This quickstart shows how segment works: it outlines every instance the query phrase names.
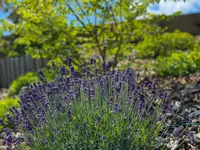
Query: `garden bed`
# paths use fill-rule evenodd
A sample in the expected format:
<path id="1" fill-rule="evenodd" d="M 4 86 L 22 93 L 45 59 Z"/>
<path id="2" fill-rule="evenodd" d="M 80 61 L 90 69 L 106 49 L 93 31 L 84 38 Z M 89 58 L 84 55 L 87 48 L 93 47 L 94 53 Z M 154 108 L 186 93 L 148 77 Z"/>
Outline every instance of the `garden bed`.
<path id="1" fill-rule="evenodd" d="M 172 77 L 160 78 L 156 77 L 155 80 L 159 88 L 166 91 L 169 95 L 169 101 L 173 106 L 173 111 L 171 116 L 168 116 L 168 118 L 166 122 L 166 125 L 168 128 L 164 134 L 162 132 L 162 136 L 157 137 L 157 140 L 161 147 L 166 141 L 169 142 L 168 149 L 173 150 L 199 150 L 200 140 L 200 85 L 200 75 L 198 72 L 187 77 Z M 173 136 L 172 136 L 177 129 L 180 129 L 182 133 L 180 137 L 178 139 L 174 139 Z M 1 96 L 4 97 L 7 95 L 6 89 L 2 89 Z M 141 74 L 140 79 L 145 78 L 143 73 L 139 73 Z M 12 132 L 17 136 L 20 134 L 15 131 Z M 0 144 L 2 144 L 2 140 L 0 140 Z M 149 80 L 152 80 L 152 76 L 151 79 Z"/>
<path id="2" fill-rule="evenodd" d="M 169 101 L 173 106 L 173 111 L 172 115 L 168 117 L 168 119 L 166 123 L 168 127 L 168 129 L 166 133 L 165 133 L 163 137 L 159 137 L 159 142 L 162 146 L 162 142 L 170 141 L 171 145 L 168 145 L 170 150 L 199 150 L 200 148 L 200 73 L 196 73 L 194 74 L 189 75 L 191 76 L 179 77 L 175 77 L 155 78 L 157 84 L 158 84 L 159 88 L 164 90 L 168 92 L 169 96 Z M 175 130 L 176 130 L 178 129 L 182 130 L 182 134 L 178 139 L 174 140 L 171 135 L 172 135 Z"/>

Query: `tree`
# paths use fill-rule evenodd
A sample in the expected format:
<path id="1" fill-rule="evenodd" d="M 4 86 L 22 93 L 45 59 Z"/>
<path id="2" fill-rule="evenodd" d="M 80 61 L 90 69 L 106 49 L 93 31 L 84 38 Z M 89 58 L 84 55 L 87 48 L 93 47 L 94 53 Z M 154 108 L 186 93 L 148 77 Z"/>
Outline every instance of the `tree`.
<path id="1" fill-rule="evenodd" d="M 50 59 L 58 58 L 66 63 L 67 57 L 74 57 L 73 61 L 77 66 L 81 66 L 84 62 L 86 58 L 93 56 L 104 62 L 109 59 L 113 59 L 115 65 L 132 51 L 134 44 L 146 37 L 152 35 L 157 36 L 165 31 L 164 29 L 158 26 L 156 23 L 164 19 L 170 19 L 165 15 L 155 15 L 147 13 L 147 8 L 149 4 L 159 1 L 160 0 L 143 0 L 139 1 L 129 0 L 85 0 L 81 1 L 77 0 L 26 0 L 21 1 L 15 0 L 10 0 L 12 3 L 12 8 L 19 17 L 17 22 L 10 24 L 4 20 L 2 27 L 6 27 L 6 29 L 12 29 L 13 33 L 16 37 L 13 42 L 13 46 L 25 45 L 26 53 L 30 54 L 34 57 L 46 57 Z M 12 54 L 17 54 L 16 49 L 12 49 L 6 52 Z M 140 17 L 143 19 L 138 19 Z"/>

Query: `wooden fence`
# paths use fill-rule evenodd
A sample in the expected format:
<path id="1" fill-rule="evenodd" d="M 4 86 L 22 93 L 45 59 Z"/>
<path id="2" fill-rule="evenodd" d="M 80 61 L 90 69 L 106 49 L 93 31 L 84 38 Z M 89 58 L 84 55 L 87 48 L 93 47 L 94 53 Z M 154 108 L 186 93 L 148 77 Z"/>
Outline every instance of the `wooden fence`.
<path id="1" fill-rule="evenodd" d="M 14 80 L 21 75 L 22 75 L 30 71 L 37 71 L 42 68 L 46 66 L 47 60 L 45 59 L 36 59 L 30 58 L 32 57 L 27 55 L 25 56 L 15 57 L 11 57 L 1 58 L 0 61 L 0 88 L 8 88 L 9 86 L 12 82 Z"/>

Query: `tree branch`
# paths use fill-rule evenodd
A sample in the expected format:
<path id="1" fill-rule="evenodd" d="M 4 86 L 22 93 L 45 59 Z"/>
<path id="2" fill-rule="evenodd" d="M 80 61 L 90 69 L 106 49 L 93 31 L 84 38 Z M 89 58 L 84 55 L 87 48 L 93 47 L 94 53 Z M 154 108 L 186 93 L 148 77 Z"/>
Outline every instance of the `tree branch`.
<path id="1" fill-rule="evenodd" d="M 79 0 L 75 0 L 78 6 L 83 14 L 87 19 L 89 24 L 92 25 L 89 18 L 88 17 L 80 5 L 81 4 L 77 1 Z"/>
<path id="2" fill-rule="evenodd" d="M 66 2 L 66 4 L 67 6 L 76 18 L 87 31 L 90 32 L 86 27 L 84 23 L 75 12 L 70 5 Z"/>

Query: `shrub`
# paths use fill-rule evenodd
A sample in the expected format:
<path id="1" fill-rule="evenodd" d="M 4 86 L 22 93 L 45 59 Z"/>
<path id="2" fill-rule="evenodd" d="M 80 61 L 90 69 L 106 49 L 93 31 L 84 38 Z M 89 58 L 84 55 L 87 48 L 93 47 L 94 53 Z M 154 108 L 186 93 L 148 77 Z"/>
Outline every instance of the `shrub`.
<path id="1" fill-rule="evenodd" d="M 169 33 L 165 33 L 162 35 L 158 37 L 151 36 L 145 39 L 137 45 L 135 49 L 138 57 L 145 58 L 155 58 L 159 56 L 170 56 L 171 54 L 172 53 L 176 51 L 183 51 L 192 50 L 198 47 L 198 43 L 196 42 L 194 37 L 188 33 L 187 33 L 176 31 L 177 32 Z"/>
<path id="2" fill-rule="evenodd" d="M 198 50 L 193 50 L 195 51 L 188 52 L 184 52 L 174 53 L 169 57 L 158 57 L 158 58 L 154 66 L 154 69 L 157 74 L 161 76 L 179 76 L 188 75 L 188 74 L 200 71 L 200 51 Z"/>
<path id="3" fill-rule="evenodd" d="M 38 78 L 36 73 L 32 72 L 29 72 L 24 75 L 22 75 L 12 82 L 10 86 L 9 87 L 8 92 L 9 96 L 11 96 L 18 95 L 20 91 L 23 86 L 28 86 L 34 82 L 38 82 L 39 80 L 39 78 Z"/>
<path id="4" fill-rule="evenodd" d="M 36 72 L 29 72 L 24 75 L 22 75 L 12 82 L 9 88 L 8 92 L 9 96 L 11 96 L 18 95 L 20 92 L 22 88 L 22 87 L 26 86 L 30 86 L 28 85 L 39 82 L 39 78 Z M 45 73 L 47 79 L 50 80 L 54 78 L 55 76 L 55 70 L 54 72 L 51 70 L 49 70 L 45 68 L 43 69 Z"/>
<path id="5" fill-rule="evenodd" d="M 155 140 L 161 129 L 162 122 L 167 114 L 171 112 L 171 105 L 167 105 L 167 95 L 156 88 L 155 82 L 151 82 L 147 80 L 140 83 L 135 83 L 133 75 L 133 71 L 129 68 L 124 71 L 109 70 L 111 66 L 111 62 L 103 65 L 102 69 L 98 70 L 95 66 L 95 60 L 91 59 L 91 65 L 86 65 L 86 72 L 78 73 L 71 64 L 71 58 L 68 61 L 70 72 L 68 75 L 65 66 L 61 67 L 59 71 L 61 75 L 56 78 L 56 82 L 46 82 L 45 76 L 43 71 L 39 71 L 41 79 L 44 83 L 40 83 L 36 86 L 30 86 L 31 90 L 20 96 L 20 111 L 14 109 L 14 116 L 8 120 L 16 126 L 23 127 L 25 142 L 18 146 L 22 149 L 42 150 L 49 149 L 86 149 L 90 150 L 97 149 L 102 149 L 106 150 L 115 149 L 139 150 L 144 149 L 156 149 Z M 10 134 L 9 130 L 5 129 L 7 136 L 5 142 L 9 148 L 12 142 L 8 140 L 13 138 Z M 13 139 L 14 143 L 18 145 L 21 141 L 17 139 Z"/>
<path id="6" fill-rule="evenodd" d="M 17 107 L 18 109 L 19 105 L 18 102 L 18 98 L 12 99 L 14 98 L 7 98 L 4 100 L 0 100 L 0 119 L 1 117 L 4 121 L 8 123 L 8 119 L 7 121 L 6 116 L 9 112 L 10 114 L 10 108 L 13 107 Z M 3 127 L 0 123 L 0 129 L 4 128 Z M 9 126 L 11 126 L 10 123 Z"/>

